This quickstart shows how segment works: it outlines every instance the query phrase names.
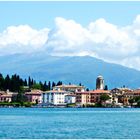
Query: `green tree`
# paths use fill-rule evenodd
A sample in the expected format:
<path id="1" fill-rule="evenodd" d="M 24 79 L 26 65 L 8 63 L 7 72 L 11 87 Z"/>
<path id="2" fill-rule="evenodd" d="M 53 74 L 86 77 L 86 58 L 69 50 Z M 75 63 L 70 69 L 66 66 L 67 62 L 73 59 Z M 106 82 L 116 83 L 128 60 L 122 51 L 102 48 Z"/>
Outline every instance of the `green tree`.
<path id="1" fill-rule="evenodd" d="M 89 91 L 89 88 L 87 88 L 86 91 Z"/>
<path id="2" fill-rule="evenodd" d="M 55 85 L 56 86 L 55 82 L 52 82 L 52 89 Z"/>
<path id="3" fill-rule="evenodd" d="M 110 99 L 109 95 L 105 94 L 103 94 L 100 96 L 100 100 L 104 102 L 105 102 L 105 101 Z"/>
<path id="4" fill-rule="evenodd" d="M 3 90 L 4 86 L 4 78 L 2 74 L 0 72 L 0 90 Z"/>
<path id="5" fill-rule="evenodd" d="M 31 82 L 31 86 L 34 84 L 34 80 L 32 78 Z"/>
<path id="6" fill-rule="evenodd" d="M 137 107 L 140 107 L 140 100 L 138 100 L 137 103 Z"/>
<path id="7" fill-rule="evenodd" d="M 29 75 L 28 82 L 28 86 L 31 87 L 31 79 Z"/>
<path id="8" fill-rule="evenodd" d="M 62 81 L 58 81 L 56 85 L 58 85 L 56 86 L 62 85 Z"/>
<path id="9" fill-rule="evenodd" d="M 41 90 L 41 84 L 35 83 L 37 84 L 32 85 L 32 89 L 37 89 Z"/>
<path id="10" fill-rule="evenodd" d="M 41 90 L 46 91 L 48 87 L 46 81 L 45 81 L 43 85 L 43 89 Z"/>
<path id="11" fill-rule="evenodd" d="M 23 103 L 28 101 L 28 100 L 26 96 L 25 97 L 24 93 L 20 93 L 22 92 L 19 93 L 16 95 L 12 97 L 12 102 L 20 103 L 21 105 L 25 104 Z"/>
<path id="12" fill-rule="evenodd" d="M 48 85 L 48 90 L 51 90 L 51 82 L 49 80 Z"/>
<path id="13" fill-rule="evenodd" d="M 108 90 L 108 86 L 106 84 L 104 90 Z"/>
<path id="14" fill-rule="evenodd" d="M 27 86 L 27 80 L 25 78 L 24 82 L 24 86 Z"/>
<path id="15" fill-rule="evenodd" d="M 11 89 L 10 85 L 11 87 L 10 83 L 11 85 L 10 80 L 10 79 L 9 75 L 7 75 L 4 81 L 4 88 L 5 92 L 7 89 Z"/>
<path id="16" fill-rule="evenodd" d="M 138 96 L 133 99 L 137 102 L 140 100 L 140 96 Z"/>
<path id="17" fill-rule="evenodd" d="M 131 105 L 132 107 L 132 105 L 135 101 L 135 99 L 133 98 L 131 98 L 128 100 Z"/>

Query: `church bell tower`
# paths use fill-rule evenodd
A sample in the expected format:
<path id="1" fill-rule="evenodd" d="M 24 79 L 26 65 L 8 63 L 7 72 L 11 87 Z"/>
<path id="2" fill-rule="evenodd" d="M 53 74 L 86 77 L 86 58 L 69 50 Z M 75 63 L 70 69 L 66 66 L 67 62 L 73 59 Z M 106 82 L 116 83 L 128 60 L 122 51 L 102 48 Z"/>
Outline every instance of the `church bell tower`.
<path id="1" fill-rule="evenodd" d="M 99 89 L 103 90 L 104 88 L 104 81 L 103 76 L 99 75 L 96 80 L 96 89 Z"/>

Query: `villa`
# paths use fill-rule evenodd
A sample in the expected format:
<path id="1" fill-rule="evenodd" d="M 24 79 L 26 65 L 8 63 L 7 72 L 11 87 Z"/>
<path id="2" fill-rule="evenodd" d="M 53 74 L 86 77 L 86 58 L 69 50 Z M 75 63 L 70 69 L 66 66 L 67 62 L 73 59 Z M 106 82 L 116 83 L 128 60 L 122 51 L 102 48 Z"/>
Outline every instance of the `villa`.
<path id="1" fill-rule="evenodd" d="M 0 102 L 11 102 L 12 101 L 12 97 L 17 95 L 19 93 L 14 93 L 9 91 L 9 90 L 5 91 L 0 91 Z"/>
<path id="2" fill-rule="evenodd" d="M 85 89 L 85 87 L 84 86 L 72 85 L 58 85 L 60 86 L 55 86 L 54 85 L 53 90 L 62 90 L 66 91 L 73 92 L 73 93 L 79 91 L 84 91 Z"/>
<path id="3" fill-rule="evenodd" d="M 26 98 L 27 96 L 28 102 L 35 103 L 41 103 L 42 101 L 42 93 L 44 93 L 40 90 L 32 90 L 29 92 L 25 92 L 25 94 Z"/>

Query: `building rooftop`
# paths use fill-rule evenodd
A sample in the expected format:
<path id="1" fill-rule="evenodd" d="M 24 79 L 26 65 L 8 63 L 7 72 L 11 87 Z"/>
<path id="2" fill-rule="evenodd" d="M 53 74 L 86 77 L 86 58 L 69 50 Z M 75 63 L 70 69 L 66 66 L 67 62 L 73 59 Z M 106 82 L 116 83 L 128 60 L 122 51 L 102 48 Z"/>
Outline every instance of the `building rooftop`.
<path id="1" fill-rule="evenodd" d="M 0 94 L 6 94 L 6 92 L 4 91 L 0 91 Z"/>
<path id="2" fill-rule="evenodd" d="M 97 89 L 98 90 L 93 90 L 80 92 L 75 92 L 78 93 L 87 94 L 92 93 L 96 93 L 94 94 L 99 93 L 110 93 L 110 91 L 109 90 L 105 90 Z"/>
<path id="3" fill-rule="evenodd" d="M 104 76 L 100 75 L 96 78 L 103 79 L 103 77 Z"/>
<path id="4" fill-rule="evenodd" d="M 11 99 L 12 95 L 13 94 L 4 94 L 0 96 L 3 97 L 10 97 Z"/>
<path id="5" fill-rule="evenodd" d="M 118 88 L 119 90 L 124 91 L 131 91 L 131 89 L 129 88 L 124 87 L 122 88 Z"/>
<path id="6" fill-rule="evenodd" d="M 58 86 L 53 87 L 55 88 L 84 88 L 84 86 L 74 85 L 60 85 Z"/>
<path id="7" fill-rule="evenodd" d="M 108 90 L 96 89 L 98 90 L 88 91 L 91 93 L 110 93 L 110 91 Z"/>
<path id="8" fill-rule="evenodd" d="M 41 94 L 44 92 L 40 90 L 32 90 L 29 92 L 25 92 L 25 94 L 37 94 L 35 95 L 39 94 L 41 95 Z"/>
<path id="9" fill-rule="evenodd" d="M 134 93 L 140 94 L 140 89 L 137 89 L 133 90 L 133 94 Z"/>
<path id="10" fill-rule="evenodd" d="M 17 92 L 11 92 L 8 90 L 6 91 L 0 91 L 0 95 L 4 95 L 2 94 L 7 95 L 18 94 Z"/>
<path id="11" fill-rule="evenodd" d="M 60 90 L 52 90 L 48 91 L 43 92 L 45 93 L 66 93 L 68 91 Z"/>

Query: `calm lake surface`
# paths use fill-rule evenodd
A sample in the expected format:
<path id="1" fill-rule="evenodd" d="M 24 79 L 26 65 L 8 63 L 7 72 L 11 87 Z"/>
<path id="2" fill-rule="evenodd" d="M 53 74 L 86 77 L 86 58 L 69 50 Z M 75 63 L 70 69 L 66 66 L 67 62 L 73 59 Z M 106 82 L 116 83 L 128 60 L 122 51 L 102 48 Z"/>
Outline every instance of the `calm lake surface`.
<path id="1" fill-rule="evenodd" d="M 119 138 L 140 139 L 140 109 L 124 108 L 96 108 L 0 108 L 0 138 L 22 139 L 25 138 L 30 139 L 28 138 L 37 139 L 71 139 L 98 138 L 98 139 L 102 138 L 106 139 L 111 138 L 109 139 Z"/>

